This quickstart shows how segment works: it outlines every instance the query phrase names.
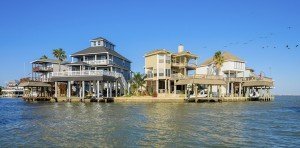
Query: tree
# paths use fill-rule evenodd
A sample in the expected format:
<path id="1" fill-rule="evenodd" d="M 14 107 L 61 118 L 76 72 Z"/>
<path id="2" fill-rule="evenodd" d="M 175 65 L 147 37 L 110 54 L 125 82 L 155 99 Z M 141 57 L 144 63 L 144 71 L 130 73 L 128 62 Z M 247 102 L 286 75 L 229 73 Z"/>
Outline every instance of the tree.
<path id="1" fill-rule="evenodd" d="M 49 58 L 45 55 L 43 55 L 40 59 L 42 60 L 47 59 Z"/>
<path id="2" fill-rule="evenodd" d="M 54 49 L 53 52 L 54 57 L 58 59 L 57 60 L 59 61 L 59 72 L 61 69 L 61 62 L 65 60 L 67 58 L 66 53 L 62 48 L 57 48 L 59 49 Z"/>
<path id="3" fill-rule="evenodd" d="M 215 67 L 217 71 L 217 75 L 220 75 L 221 68 L 223 65 L 224 61 L 224 57 L 222 52 L 221 51 L 217 51 L 214 56 L 213 58 L 214 64 Z"/>
<path id="4" fill-rule="evenodd" d="M 131 84 L 131 87 L 135 95 L 139 95 L 141 91 L 142 93 L 143 89 L 143 88 L 145 88 L 144 84 L 145 84 L 146 75 L 144 75 L 138 72 L 139 73 L 134 73 L 132 79 L 130 80 Z"/>
<path id="5" fill-rule="evenodd" d="M 0 86 L 0 95 L 2 95 L 2 86 Z"/>

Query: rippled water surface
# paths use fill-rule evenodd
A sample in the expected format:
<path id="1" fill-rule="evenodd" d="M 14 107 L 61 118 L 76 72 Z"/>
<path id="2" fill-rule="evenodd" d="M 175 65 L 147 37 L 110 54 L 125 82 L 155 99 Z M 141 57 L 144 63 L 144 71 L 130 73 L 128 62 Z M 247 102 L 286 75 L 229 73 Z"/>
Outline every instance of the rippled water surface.
<path id="1" fill-rule="evenodd" d="M 274 102 L 256 102 L 206 103 L 202 104 L 188 103 L 113 103 L 109 104 L 87 103 L 31 103 L 25 102 L 19 99 L 0 99 L 0 147 L 30 146 L 39 147 L 43 146 L 50 147 L 64 146 L 65 147 L 90 147 L 94 146 L 107 147 L 132 147 L 143 146 L 166 147 L 181 147 L 185 146 L 190 147 L 208 146 L 267 147 L 273 146 L 296 147 L 300 146 L 300 97 L 276 97 Z"/>

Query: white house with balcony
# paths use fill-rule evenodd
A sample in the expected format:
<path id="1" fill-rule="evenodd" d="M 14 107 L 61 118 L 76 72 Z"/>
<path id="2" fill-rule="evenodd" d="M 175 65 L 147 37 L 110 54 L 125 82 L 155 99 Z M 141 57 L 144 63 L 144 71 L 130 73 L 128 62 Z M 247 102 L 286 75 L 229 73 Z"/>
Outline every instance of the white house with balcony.
<path id="1" fill-rule="evenodd" d="M 225 80 L 226 84 L 221 86 L 220 89 L 221 96 L 230 96 L 239 97 L 244 96 L 248 97 L 248 96 L 250 92 L 249 88 L 254 89 L 261 89 L 265 88 L 270 89 L 273 87 L 273 80 L 264 76 L 261 75 L 259 76 L 255 74 L 253 69 L 249 68 L 246 67 L 246 62 L 242 59 L 228 52 L 223 52 L 222 55 L 224 59 L 224 63 L 223 63 L 218 76 Z M 217 74 L 217 70 L 214 62 L 213 57 L 212 57 L 203 62 L 196 70 L 196 75 L 211 76 L 216 76 Z M 212 88 L 212 92 L 216 92 L 218 91 L 216 86 Z"/>
<path id="2" fill-rule="evenodd" d="M 127 80 L 131 79 L 130 78 L 131 70 L 131 61 L 126 58 L 120 54 L 115 50 L 115 45 L 106 39 L 101 37 L 93 39 L 90 41 L 91 45 L 92 46 L 85 49 L 70 55 L 72 59 L 71 63 L 67 64 L 69 66 L 69 70 L 75 71 L 86 70 L 101 70 L 120 73 L 123 74 L 124 78 Z"/>
<path id="3" fill-rule="evenodd" d="M 120 54 L 115 50 L 115 45 L 111 42 L 104 38 L 100 37 L 91 40 L 90 43 L 91 47 L 89 47 L 73 54 L 71 54 L 72 62 L 65 62 L 61 63 L 61 67 L 59 71 L 59 61 L 55 60 L 47 59 L 42 59 L 36 60 L 32 62 L 32 78 L 34 81 L 45 82 L 54 85 L 55 90 L 54 95 L 56 97 L 66 97 L 69 99 L 76 97 L 83 99 L 87 97 L 92 97 L 96 98 L 105 97 L 107 98 L 119 96 L 125 94 L 125 90 L 129 89 L 127 82 L 131 77 L 131 61 L 126 58 Z M 40 83 L 41 85 L 45 84 Z"/>
<path id="4" fill-rule="evenodd" d="M 52 76 L 52 72 L 58 72 L 59 70 L 59 62 L 58 60 L 50 59 L 46 58 L 48 59 L 38 59 L 31 62 L 32 66 L 32 75 L 31 79 L 34 81 L 49 82 Z M 60 68 L 61 71 L 67 71 L 68 69 L 69 68 L 65 65 L 63 64 L 66 62 L 62 62 Z"/>
<path id="5" fill-rule="evenodd" d="M 55 83 L 55 96 L 58 96 L 58 83 L 67 83 L 67 98 L 78 97 L 83 99 L 87 96 L 94 96 L 95 98 L 106 97 L 114 97 L 125 94 L 125 90 L 129 90 L 127 82 L 131 77 L 131 61 L 130 61 L 115 50 L 115 45 L 104 38 L 101 37 L 90 40 L 91 46 L 73 54 L 71 54 L 72 62 L 64 64 L 68 69 L 67 71 L 53 72 L 52 75 L 51 81 Z"/>

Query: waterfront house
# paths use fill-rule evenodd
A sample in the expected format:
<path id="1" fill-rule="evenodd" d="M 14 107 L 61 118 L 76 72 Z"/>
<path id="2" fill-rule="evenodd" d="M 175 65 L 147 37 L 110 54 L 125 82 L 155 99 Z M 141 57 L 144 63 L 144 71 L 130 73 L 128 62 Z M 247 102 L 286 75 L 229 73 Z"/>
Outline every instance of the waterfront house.
<path id="1" fill-rule="evenodd" d="M 255 74 L 253 69 L 246 67 L 246 62 L 242 59 L 228 52 L 223 52 L 222 55 L 224 59 L 224 63 L 222 65 L 218 76 L 217 75 L 217 71 L 213 57 L 209 58 L 198 67 L 196 71 L 196 75 L 205 77 L 208 76 L 216 76 L 223 80 L 225 81 L 226 85 L 220 85 L 219 91 L 216 86 L 212 87 L 211 92 L 217 94 L 218 96 L 243 97 L 248 97 L 256 92 L 257 96 L 255 97 L 270 97 L 270 90 L 274 85 L 272 79 L 265 76 L 261 73 L 258 75 Z"/>
<path id="2" fill-rule="evenodd" d="M 15 80 L 14 81 L 10 81 L 5 85 L 7 86 L 2 89 L 2 97 L 10 98 L 21 97 L 23 96 L 24 91 L 23 87 L 17 86 L 19 85 L 19 81 Z"/>
<path id="3" fill-rule="evenodd" d="M 60 64 L 58 60 L 46 59 L 39 59 L 32 62 L 32 82 L 26 82 L 21 85 L 31 91 L 26 93 L 28 98 L 32 99 L 31 96 L 45 100 L 53 95 L 56 97 L 67 97 L 68 99 L 75 98 L 79 98 L 83 100 L 88 97 L 98 99 L 101 97 L 114 97 L 124 95 L 129 88 L 128 82 L 131 77 L 131 61 L 126 58 L 117 52 L 113 43 L 104 38 L 101 37 L 90 40 L 90 47 L 69 55 L 73 60 L 70 62 L 64 61 Z"/>
<path id="4" fill-rule="evenodd" d="M 59 68 L 59 62 L 58 60 L 50 59 L 46 58 L 48 59 L 38 59 L 31 62 L 32 66 L 32 75 L 31 79 L 34 81 L 46 82 L 50 82 L 50 80 L 52 76 L 52 72 L 58 72 L 60 68 L 61 71 L 65 71 L 69 68 L 63 64 L 66 62 L 62 62 L 62 66 L 61 64 Z"/>
<path id="5" fill-rule="evenodd" d="M 58 83 L 65 83 L 67 92 L 66 94 L 67 98 L 76 97 L 83 99 L 87 96 L 91 96 L 96 98 L 105 97 L 114 97 L 124 95 L 125 91 L 129 89 L 128 81 L 130 80 L 131 76 L 131 61 L 126 58 L 120 54 L 115 50 L 115 45 L 111 42 L 104 38 L 101 37 L 90 40 L 90 47 L 77 52 L 71 55 L 72 61 L 65 64 L 67 67 L 67 71 L 56 72 L 52 72 L 51 78 L 51 82 L 54 82 L 55 86 L 55 96 L 58 97 Z"/>
<path id="6" fill-rule="evenodd" d="M 179 86 L 175 85 L 177 79 L 188 76 L 189 74 L 193 74 L 197 67 L 197 62 L 198 56 L 195 55 L 188 51 L 185 51 L 183 45 L 178 45 L 178 53 L 173 53 L 165 49 L 154 50 L 145 54 L 145 72 L 147 76 L 146 81 L 146 87 L 149 92 L 155 92 L 159 94 L 164 94 L 177 93 L 183 92 L 185 86 Z"/>
<path id="7" fill-rule="evenodd" d="M 73 54 L 71 54 L 72 61 L 69 65 L 68 63 L 69 69 L 69 71 L 77 71 L 84 70 L 100 70 L 114 72 L 121 73 L 127 81 L 128 80 L 130 79 L 131 71 L 131 61 L 126 58 L 120 54 L 116 51 L 115 50 L 115 45 L 109 41 L 104 38 L 100 37 L 98 38 L 93 39 L 90 41 L 91 45 L 92 46 Z"/>

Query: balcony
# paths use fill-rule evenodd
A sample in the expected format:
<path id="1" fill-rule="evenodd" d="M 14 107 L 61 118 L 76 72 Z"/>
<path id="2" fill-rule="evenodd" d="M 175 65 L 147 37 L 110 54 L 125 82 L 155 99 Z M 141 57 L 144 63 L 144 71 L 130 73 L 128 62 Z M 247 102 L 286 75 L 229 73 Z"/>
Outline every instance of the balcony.
<path id="1" fill-rule="evenodd" d="M 179 63 L 173 62 L 171 66 L 176 67 L 185 67 L 193 69 L 196 69 L 197 67 L 198 66 L 194 63 Z"/>
<path id="2" fill-rule="evenodd" d="M 50 78 L 31 78 L 30 80 L 32 81 L 39 82 L 50 82 Z"/>
<path id="3" fill-rule="evenodd" d="M 116 78 L 124 76 L 120 73 L 107 71 L 99 70 L 85 70 L 83 71 L 72 71 L 56 72 L 52 72 L 52 77 L 65 77 L 82 76 L 105 76 L 103 75 L 107 76 L 118 77 Z"/>
<path id="4" fill-rule="evenodd" d="M 40 66 L 36 67 L 33 67 L 33 72 L 52 72 L 53 70 L 53 68 L 51 67 L 47 67 Z"/>
<path id="5" fill-rule="evenodd" d="M 93 60 L 89 61 L 83 61 L 91 65 L 108 65 L 113 63 L 113 61 L 109 60 Z"/>

